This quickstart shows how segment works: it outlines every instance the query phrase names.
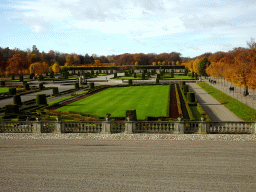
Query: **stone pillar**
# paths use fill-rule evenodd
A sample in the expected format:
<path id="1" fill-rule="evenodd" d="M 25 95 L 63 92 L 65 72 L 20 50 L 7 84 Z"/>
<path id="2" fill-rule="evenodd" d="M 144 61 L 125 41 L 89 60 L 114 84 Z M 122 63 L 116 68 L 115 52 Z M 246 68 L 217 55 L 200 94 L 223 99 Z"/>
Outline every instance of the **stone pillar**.
<path id="1" fill-rule="evenodd" d="M 102 123 L 102 129 L 101 133 L 106 134 L 111 134 L 112 123 L 108 121 L 106 121 Z"/>
<path id="2" fill-rule="evenodd" d="M 185 122 L 183 121 L 177 121 L 179 122 L 175 122 L 175 129 L 174 133 L 180 134 L 184 134 L 185 128 Z"/>
<path id="3" fill-rule="evenodd" d="M 61 133 L 61 129 L 62 131 L 61 127 L 62 123 L 58 121 L 59 122 L 55 122 L 55 126 L 54 133 Z"/>
<path id="4" fill-rule="evenodd" d="M 256 134 L 256 121 L 253 125 L 252 123 L 252 134 Z"/>
<path id="5" fill-rule="evenodd" d="M 33 124 L 33 133 L 41 133 L 41 131 L 42 123 L 39 121 L 35 122 Z"/>
<path id="6" fill-rule="evenodd" d="M 124 133 L 128 134 L 132 134 L 136 128 L 136 122 L 134 121 L 126 121 L 125 124 L 125 132 Z"/>
<path id="7" fill-rule="evenodd" d="M 199 128 L 198 133 L 201 134 L 207 134 L 205 133 L 209 132 L 210 123 L 209 122 L 205 122 L 204 119 L 204 117 L 201 117 L 201 123 L 199 123 Z"/>

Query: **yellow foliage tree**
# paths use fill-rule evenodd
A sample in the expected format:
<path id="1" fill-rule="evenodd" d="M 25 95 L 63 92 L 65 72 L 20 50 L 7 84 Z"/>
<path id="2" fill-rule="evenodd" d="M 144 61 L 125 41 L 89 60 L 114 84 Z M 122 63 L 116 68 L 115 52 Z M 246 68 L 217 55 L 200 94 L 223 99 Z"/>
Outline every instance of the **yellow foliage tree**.
<path id="1" fill-rule="evenodd" d="M 198 64 L 200 60 L 201 59 L 196 59 L 193 63 L 193 72 L 198 73 Z"/>
<path id="2" fill-rule="evenodd" d="M 59 63 L 54 63 L 52 66 L 52 71 L 55 73 L 59 73 L 60 72 L 60 68 L 58 64 Z"/>

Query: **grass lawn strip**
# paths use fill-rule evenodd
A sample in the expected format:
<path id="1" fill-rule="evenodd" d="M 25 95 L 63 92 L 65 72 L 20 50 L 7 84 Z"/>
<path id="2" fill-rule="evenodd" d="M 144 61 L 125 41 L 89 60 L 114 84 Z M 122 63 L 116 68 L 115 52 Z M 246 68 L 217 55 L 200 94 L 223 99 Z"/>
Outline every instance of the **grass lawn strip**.
<path id="1" fill-rule="evenodd" d="M 0 93 L 2 93 L 9 92 L 9 88 L 1 87 L 0 89 Z"/>
<path id="2" fill-rule="evenodd" d="M 73 111 L 82 112 L 87 114 L 96 115 L 101 117 L 105 117 L 106 113 L 110 113 L 112 117 L 125 117 L 125 113 L 127 109 L 136 109 L 137 114 L 137 118 L 141 120 L 148 116 L 153 116 L 157 117 L 166 116 L 166 107 L 168 103 L 167 99 L 169 86 L 167 85 L 162 85 L 160 86 L 148 86 L 132 87 L 112 88 L 102 91 L 84 99 L 79 100 L 63 107 L 56 109 L 59 111 L 66 111 L 64 112 Z"/>
<path id="3" fill-rule="evenodd" d="M 255 119 L 256 114 L 256 110 L 243 103 L 224 93 L 208 84 L 204 82 L 201 82 L 197 84 L 201 87 L 217 100 L 232 112 L 237 116 L 245 121 L 254 121 Z"/>

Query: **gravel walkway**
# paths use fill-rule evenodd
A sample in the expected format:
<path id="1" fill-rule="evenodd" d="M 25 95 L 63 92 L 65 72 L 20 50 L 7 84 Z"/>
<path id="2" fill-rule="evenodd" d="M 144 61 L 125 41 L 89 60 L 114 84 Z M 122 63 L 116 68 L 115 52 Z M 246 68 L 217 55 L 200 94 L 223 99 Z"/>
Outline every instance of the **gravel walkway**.
<path id="1" fill-rule="evenodd" d="M 256 141 L 256 135 L 254 134 L 125 134 L 119 133 L 121 134 L 105 134 L 87 133 L 89 134 L 83 133 L 71 133 L 65 134 L 43 133 L 39 134 L 23 133 L 1 133 L 0 135 L 0 139 L 8 139 L 6 140 L 13 139 L 68 139 L 103 140 L 176 140 L 176 141 L 180 140 L 199 141 L 197 140 L 205 141 L 203 140 L 216 141 Z"/>

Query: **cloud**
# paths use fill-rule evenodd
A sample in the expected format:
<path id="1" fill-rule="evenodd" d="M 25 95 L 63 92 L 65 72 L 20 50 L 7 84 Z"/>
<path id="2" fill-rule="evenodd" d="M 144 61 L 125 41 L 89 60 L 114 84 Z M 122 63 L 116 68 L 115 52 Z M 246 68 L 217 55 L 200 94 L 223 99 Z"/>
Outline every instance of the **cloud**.
<path id="1" fill-rule="evenodd" d="M 56 41 L 56 44 L 60 45 L 62 47 L 68 47 L 70 45 L 68 43 L 64 42 Z"/>

